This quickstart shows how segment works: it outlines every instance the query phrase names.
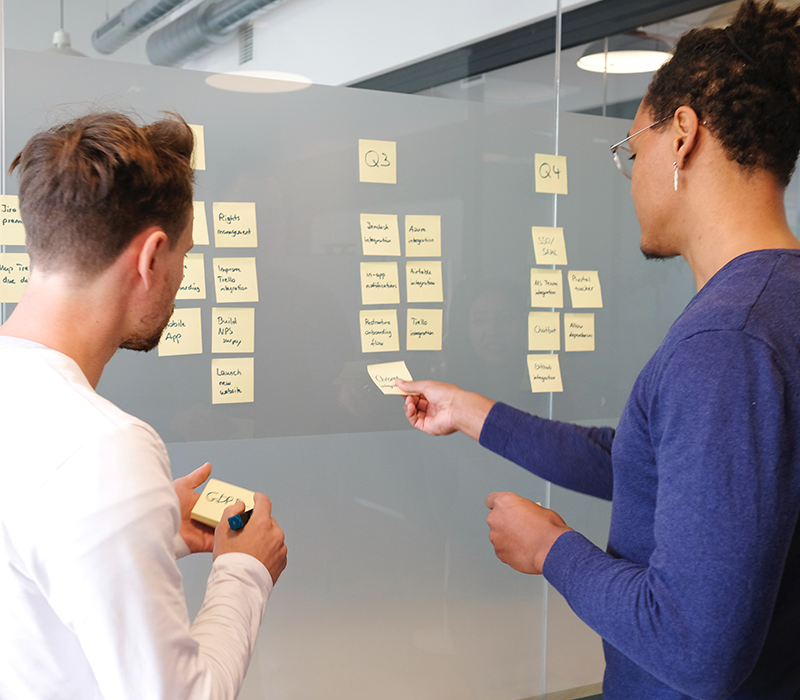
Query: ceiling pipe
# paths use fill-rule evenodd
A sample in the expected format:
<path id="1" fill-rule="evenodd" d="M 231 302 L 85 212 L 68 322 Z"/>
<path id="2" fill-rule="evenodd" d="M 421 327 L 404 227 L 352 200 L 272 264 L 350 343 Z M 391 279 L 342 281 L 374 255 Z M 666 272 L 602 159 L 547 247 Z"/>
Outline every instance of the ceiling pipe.
<path id="1" fill-rule="evenodd" d="M 168 13 L 189 0 L 136 0 L 129 5 L 94 31 L 91 38 L 92 44 L 96 51 L 102 54 L 110 54 L 140 34 Z"/>
<path id="2" fill-rule="evenodd" d="M 207 0 L 149 36 L 147 43 L 147 55 L 152 64 L 163 66 L 177 66 L 190 59 L 206 53 L 217 45 L 225 42 L 232 38 L 239 26 L 248 22 L 269 9 L 273 9 L 287 0 Z"/>

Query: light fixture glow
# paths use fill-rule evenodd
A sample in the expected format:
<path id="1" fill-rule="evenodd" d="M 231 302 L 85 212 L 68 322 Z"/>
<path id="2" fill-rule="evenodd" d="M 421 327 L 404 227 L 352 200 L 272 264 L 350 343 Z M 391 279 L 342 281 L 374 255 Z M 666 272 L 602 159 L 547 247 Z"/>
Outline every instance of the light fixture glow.
<path id="1" fill-rule="evenodd" d="M 643 50 L 624 50 L 595 53 L 587 55 L 580 58 L 577 63 L 578 67 L 588 71 L 600 73 L 606 72 L 610 74 L 629 74 L 656 71 L 664 63 L 671 58 L 671 54 L 663 51 Z"/>
<path id="2" fill-rule="evenodd" d="M 305 76 L 283 72 L 254 70 L 243 70 L 224 73 L 212 74 L 205 79 L 206 84 L 212 87 L 228 91 L 252 93 L 274 93 L 298 91 L 309 87 L 313 82 Z"/>

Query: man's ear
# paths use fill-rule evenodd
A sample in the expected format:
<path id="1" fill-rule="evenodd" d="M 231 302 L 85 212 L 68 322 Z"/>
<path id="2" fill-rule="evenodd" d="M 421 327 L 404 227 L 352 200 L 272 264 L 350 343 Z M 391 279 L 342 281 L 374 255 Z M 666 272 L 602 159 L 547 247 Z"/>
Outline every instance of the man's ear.
<path id="1" fill-rule="evenodd" d="M 672 121 L 673 146 L 675 159 L 680 169 L 684 168 L 685 162 L 693 152 L 697 144 L 697 138 L 699 126 L 699 120 L 695 111 L 691 107 L 683 105 L 677 109 Z"/>
<path id="2" fill-rule="evenodd" d="M 153 283 L 153 274 L 162 254 L 168 249 L 169 240 L 164 231 L 159 227 L 153 226 L 139 234 L 139 247 L 137 259 L 137 272 L 143 283 L 145 288 L 149 290 Z"/>

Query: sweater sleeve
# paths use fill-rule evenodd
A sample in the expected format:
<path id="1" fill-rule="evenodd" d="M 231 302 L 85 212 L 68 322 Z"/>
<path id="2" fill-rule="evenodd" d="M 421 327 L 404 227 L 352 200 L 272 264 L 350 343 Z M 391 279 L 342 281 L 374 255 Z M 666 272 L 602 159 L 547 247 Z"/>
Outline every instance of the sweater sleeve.
<path id="1" fill-rule="evenodd" d="M 273 583 L 268 572 L 258 560 L 246 554 L 223 554 L 214 561 L 203 606 L 192 627 L 188 616 L 181 576 L 175 560 L 175 535 L 181 522 L 178 504 L 169 473 L 168 459 L 162 442 L 143 426 L 135 425 L 112 432 L 80 450 L 64 465 L 48 490 L 83 503 L 87 507 L 60 513 L 61 523 L 53 522 L 48 538 L 42 537 L 38 555 L 40 584 L 61 621 L 76 634 L 103 697 L 125 700 L 173 700 L 231 700 L 239 693 Z M 74 465 L 78 465 L 82 479 L 75 479 Z"/>
<path id="2" fill-rule="evenodd" d="M 613 477 L 611 459 L 611 447 L 615 431 L 610 428 L 588 428 L 561 422 L 543 419 L 513 408 L 502 403 L 496 403 L 487 417 L 480 436 L 480 444 L 542 478 L 569 489 L 607 500 L 611 500 Z"/>
<path id="3" fill-rule="evenodd" d="M 789 392 L 769 347 L 743 333 L 718 331 L 699 334 L 680 343 L 659 377 L 648 407 L 650 437 L 655 451 L 658 485 L 653 527 L 656 547 L 644 565 L 606 554 L 572 531 L 561 536 L 550 551 L 544 566 L 545 577 L 561 592 L 577 614 L 610 644 L 662 682 L 694 698 L 728 698 L 752 673 L 766 637 L 800 508 L 800 485 L 796 472 L 797 440 Z"/>

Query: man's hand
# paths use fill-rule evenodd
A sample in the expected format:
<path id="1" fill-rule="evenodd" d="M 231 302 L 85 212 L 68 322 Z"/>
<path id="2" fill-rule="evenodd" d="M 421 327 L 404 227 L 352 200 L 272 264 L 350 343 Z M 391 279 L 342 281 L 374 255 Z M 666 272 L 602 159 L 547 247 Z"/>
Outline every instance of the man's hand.
<path id="1" fill-rule="evenodd" d="M 287 558 L 287 548 L 284 541 L 284 533 L 271 515 L 272 504 L 269 498 L 261 493 L 255 493 L 253 513 L 245 527 L 239 530 L 231 531 L 227 519 L 244 511 L 246 506 L 241 501 L 225 509 L 223 516 L 215 532 L 213 552 L 214 558 L 222 554 L 232 552 L 240 552 L 252 555 L 263 563 L 271 575 L 274 584 L 286 566 Z"/>
<path id="2" fill-rule="evenodd" d="M 418 429 L 432 435 L 447 435 L 460 430 L 474 439 L 478 440 L 486 417 L 495 402 L 478 394 L 467 392 L 454 385 L 435 381 L 408 381 L 398 378 L 395 384 L 401 389 L 412 394 L 405 397 L 405 413 L 410 423 Z"/>
<path id="3" fill-rule="evenodd" d="M 491 511 L 486 520 L 490 528 L 489 538 L 499 559 L 520 572 L 531 574 L 541 574 L 546 557 L 557 538 L 565 532 L 571 530 L 557 513 L 512 493 L 491 493 L 486 499 L 486 505 Z"/>
<path id="4" fill-rule="evenodd" d="M 190 518 L 191 511 L 200 496 L 194 490 L 206 481 L 211 472 L 211 466 L 208 462 L 186 476 L 174 480 L 173 485 L 180 502 L 181 522 L 179 533 L 188 546 L 191 552 L 212 552 L 214 545 L 214 529 Z"/>

